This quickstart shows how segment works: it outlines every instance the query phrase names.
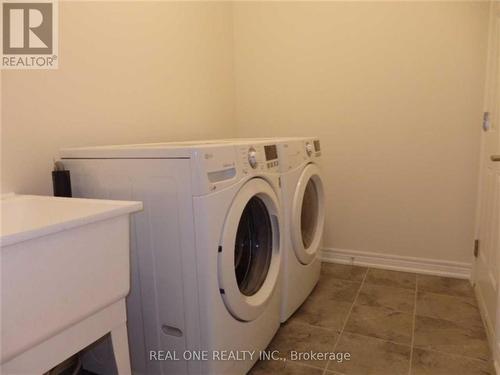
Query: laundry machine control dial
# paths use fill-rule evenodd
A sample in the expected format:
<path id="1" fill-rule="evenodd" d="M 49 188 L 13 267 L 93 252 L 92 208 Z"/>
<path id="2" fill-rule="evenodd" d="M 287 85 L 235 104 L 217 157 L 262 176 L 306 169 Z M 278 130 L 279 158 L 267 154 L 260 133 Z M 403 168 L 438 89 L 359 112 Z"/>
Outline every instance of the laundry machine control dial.
<path id="1" fill-rule="evenodd" d="M 313 145 L 313 144 L 309 142 L 307 142 L 306 145 L 306 152 L 308 156 L 311 156 L 314 150 Z"/>
<path id="2" fill-rule="evenodd" d="M 252 146 L 248 151 L 248 161 L 250 165 L 253 169 L 257 168 L 258 163 L 257 158 L 257 152 Z"/>

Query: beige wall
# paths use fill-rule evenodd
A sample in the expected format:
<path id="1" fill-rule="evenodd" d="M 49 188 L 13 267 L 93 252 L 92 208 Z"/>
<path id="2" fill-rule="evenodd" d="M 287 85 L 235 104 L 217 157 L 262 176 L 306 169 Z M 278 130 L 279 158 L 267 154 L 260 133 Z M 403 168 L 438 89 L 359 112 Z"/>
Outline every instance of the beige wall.
<path id="1" fill-rule="evenodd" d="M 116 143 L 133 143 L 234 136 L 232 57 L 232 9 L 229 3 L 193 3 L 139 2 L 85 3 L 63 2 L 60 6 L 60 56 L 59 69 L 54 71 L 2 71 L 2 192 L 15 191 L 21 193 L 51 194 L 51 177 L 52 159 L 61 146 L 94 145 Z"/>
<path id="2" fill-rule="evenodd" d="M 61 146 L 70 146 L 243 136 L 320 135 L 324 149 L 324 175 L 329 199 L 325 246 L 331 247 L 455 261 L 470 262 L 476 185 L 488 4 L 475 2 L 292 2 L 182 3 L 150 2 L 98 3 L 61 3 L 60 68 L 55 71 L 2 71 L 2 191 L 51 194 L 50 172 L 53 157 Z"/>
<path id="3" fill-rule="evenodd" d="M 253 2 L 236 4 L 234 20 L 237 124 L 240 136 L 317 135 L 321 137 L 324 151 L 324 174 L 328 197 L 325 245 L 329 247 L 465 262 L 470 262 L 472 248 L 484 69 L 488 4 L 475 2 L 350 2 Z"/>

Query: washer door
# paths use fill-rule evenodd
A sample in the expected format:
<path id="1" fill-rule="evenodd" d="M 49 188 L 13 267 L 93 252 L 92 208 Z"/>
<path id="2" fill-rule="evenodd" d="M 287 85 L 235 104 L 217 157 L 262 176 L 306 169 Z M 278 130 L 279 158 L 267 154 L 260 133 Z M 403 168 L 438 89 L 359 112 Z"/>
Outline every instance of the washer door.
<path id="1" fill-rule="evenodd" d="M 292 207 L 291 228 L 291 234 L 294 251 L 299 261 L 303 264 L 308 264 L 313 261 L 320 247 L 324 224 L 325 215 L 324 190 L 319 168 L 314 164 L 308 164 L 304 169 L 299 179 L 294 195 Z"/>
<path id="2" fill-rule="evenodd" d="M 218 272 L 221 295 L 227 308 L 236 319 L 244 321 L 251 321 L 258 317 L 265 309 L 277 285 L 280 266 L 279 205 L 278 198 L 269 183 L 259 177 L 248 181 L 237 194 L 229 210 L 224 227 L 218 261 Z"/>

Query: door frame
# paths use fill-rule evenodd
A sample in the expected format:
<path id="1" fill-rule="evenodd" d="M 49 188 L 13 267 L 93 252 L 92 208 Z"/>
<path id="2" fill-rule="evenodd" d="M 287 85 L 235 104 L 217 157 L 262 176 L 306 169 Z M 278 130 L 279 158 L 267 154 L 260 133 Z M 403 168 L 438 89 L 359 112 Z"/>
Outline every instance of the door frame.
<path id="1" fill-rule="evenodd" d="M 498 85 L 500 70 L 500 1 L 490 0 L 490 7 L 489 28 L 488 35 L 488 49 L 485 82 L 483 112 L 489 111 L 494 117 L 497 136 L 500 136 L 500 105 L 494 103 L 500 99 L 500 91 Z M 473 258 L 473 264 L 471 278 L 479 304 L 479 308 L 483 319 L 485 323 L 489 344 L 492 351 L 495 368 L 497 373 L 500 374 L 500 317 L 494 324 L 491 320 L 487 311 L 485 300 L 477 282 L 477 270 L 478 258 Z M 480 163 L 479 174 L 478 194 L 476 211 L 475 238 L 479 240 L 481 231 L 481 221 L 483 213 L 483 209 L 482 204 L 484 189 L 483 185 L 485 181 L 484 175 L 486 172 L 489 155 L 486 155 L 487 139 L 488 132 L 484 129 L 481 133 Z M 500 266 L 499 268 L 496 282 L 497 288 L 496 314 L 500 316 Z M 500 231 L 499 233 L 498 243 L 500 247 Z M 497 254 L 499 260 L 500 254 Z"/>

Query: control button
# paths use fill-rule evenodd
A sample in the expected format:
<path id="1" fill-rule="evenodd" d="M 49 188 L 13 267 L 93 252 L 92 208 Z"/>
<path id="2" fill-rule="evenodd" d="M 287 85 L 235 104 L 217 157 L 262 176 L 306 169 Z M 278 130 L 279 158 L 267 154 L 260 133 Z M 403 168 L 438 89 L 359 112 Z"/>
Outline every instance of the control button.
<path id="1" fill-rule="evenodd" d="M 252 146 L 248 151 L 248 161 L 251 167 L 254 169 L 256 168 L 258 164 L 257 157 L 257 152 Z"/>
<path id="2" fill-rule="evenodd" d="M 308 156 L 311 156 L 314 150 L 313 144 L 312 144 L 309 142 L 307 142 L 306 145 L 306 152 Z"/>

